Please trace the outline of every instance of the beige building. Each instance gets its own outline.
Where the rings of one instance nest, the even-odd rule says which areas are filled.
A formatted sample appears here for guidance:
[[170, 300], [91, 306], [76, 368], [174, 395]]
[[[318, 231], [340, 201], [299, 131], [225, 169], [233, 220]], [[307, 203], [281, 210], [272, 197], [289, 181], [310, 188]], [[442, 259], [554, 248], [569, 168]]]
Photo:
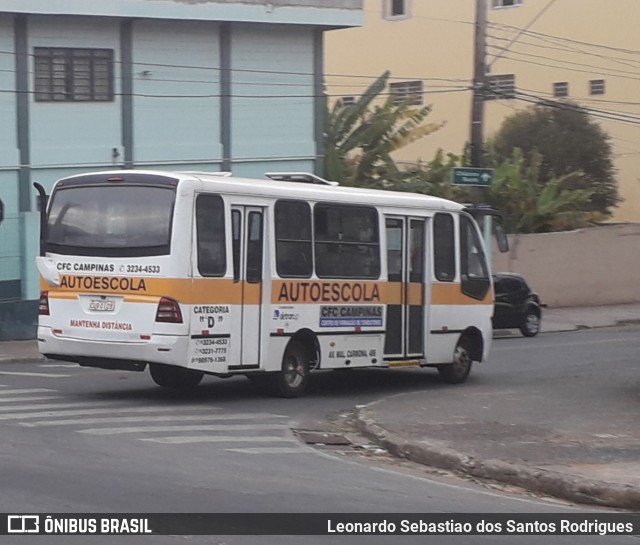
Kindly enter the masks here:
[[[486, 101], [484, 135], [491, 136], [506, 116], [543, 100], [561, 100], [565, 97], [581, 104], [610, 136], [622, 201], [613, 218], [618, 221], [640, 222], [640, 44], [636, 25], [640, 18], [640, 0], [487, 0], [487, 63], [489, 77], [501, 91], [502, 98]], [[333, 99], [357, 97], [377, 75], [388, 69], [392, 72], [392, 93], [419, 94], [424, 104], [433, 104], [430, 120], [447, 122], [445, 127], [398, 152], [397, 159], [410, 162], [431, 160], [439, 147], [447, 152], [460, 153], [469, 139], [470, 129], [476, 0], [364, 0], [365, 21], [363, 27], [327, 33], [325, 56], [327, 92]]]

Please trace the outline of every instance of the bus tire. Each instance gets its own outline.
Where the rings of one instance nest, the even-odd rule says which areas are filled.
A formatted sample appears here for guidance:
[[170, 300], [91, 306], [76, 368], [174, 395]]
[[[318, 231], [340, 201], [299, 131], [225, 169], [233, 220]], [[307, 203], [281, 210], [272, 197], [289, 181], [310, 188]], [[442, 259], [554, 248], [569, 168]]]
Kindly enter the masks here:
[[287, 398], [292, 398], [301, 396], [306, 389], [309, 378], [309, 357], [307, 349], [301, 342], [293, 340], [288, 345], [283, 358], [282, 367], [281, 371], [273, 375], [273, 391], [277, 396]]
[[464, 382], [467, 378], [471, 370], [473, 359], [472, 360], [473, 348], [470, 341], [467, 337], [462, 337], [458, 342], [454, 351], [453, 362], [450, 364], [438, 365], [438, 370], [440, 378], [443, 382], [450, 384], [458, 384]]
[[189, 390], [198, 386], [203, 377], [203, 373], [196, 371], [168, 365], [158, 364], [149, 364], [150, 375], [155, 383], [160, 387], [182, 390]]

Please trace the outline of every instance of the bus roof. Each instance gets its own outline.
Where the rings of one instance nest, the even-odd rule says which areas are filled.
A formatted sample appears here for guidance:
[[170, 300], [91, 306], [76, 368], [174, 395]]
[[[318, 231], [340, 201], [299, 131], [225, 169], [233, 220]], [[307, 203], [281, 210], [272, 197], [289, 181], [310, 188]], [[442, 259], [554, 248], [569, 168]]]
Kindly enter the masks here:
[[301, 198], [307, 200], [317, 200], [385, 206], [394, 206], [441, 210], [459, 211], [464, 209], [463, 205], [443, 198], [416, 193], [314, 183], [307, 183], [269, 179], [238, 177], [231, 175], [227, 172], [163, 171], [157, 170], [112, 170], [108, 171], [89, 172], [68, 177], [59, 181], [78, 181], [85, 176], [88, 183], [97, 183], [117, 179], [125, 182], [128, 175], [135, 175], [135, 179], [145, 175], [176, 179], [181, 184], [191, 182], [220, 192], [280, 198]]

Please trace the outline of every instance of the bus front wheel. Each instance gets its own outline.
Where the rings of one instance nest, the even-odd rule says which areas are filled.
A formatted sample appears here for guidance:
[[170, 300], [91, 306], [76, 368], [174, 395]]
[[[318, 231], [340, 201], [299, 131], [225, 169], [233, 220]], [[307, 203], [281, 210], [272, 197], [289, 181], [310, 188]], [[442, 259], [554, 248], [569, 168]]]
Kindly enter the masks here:
[[453, 362], [450, 364], [439, 365], [438, 370], [441, 380], [446, 383], [451, 384], [458, 384], [464, 382], [467, 378], [471, 370], [472, 364], [472, 348], [471, 343], [468, 338], [462, 337], [458, 342], [454, 351]]
[[303, 394], [307, 386], [309, 378], [309, 355], [304, 345], [298, 341], [291, 341], [288, 346], [283, 357], [282, 370], [274, 375], [274, 381], [273, 385], [276, 393], [279, 397], [292, 398], [297, 397]]
[[155, 383], [162, 387], [183, 390], [188, 390], [196, 387], [201, 381], [203, 377], [203, 373], [196, 371], [173, 366], [158, 364], [149, 364], [150, 375]]

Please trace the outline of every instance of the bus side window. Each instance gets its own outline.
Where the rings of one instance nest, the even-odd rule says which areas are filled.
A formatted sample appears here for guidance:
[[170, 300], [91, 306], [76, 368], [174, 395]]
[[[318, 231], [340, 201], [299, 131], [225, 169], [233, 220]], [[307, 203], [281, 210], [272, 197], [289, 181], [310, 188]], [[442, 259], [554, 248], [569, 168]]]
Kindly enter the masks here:
[[262, 281], [263, 247], [263, 224], [262, 226], [263, 217], [261, 212], [250, 211], [248, 218], [248, 227], [246, 263], [246, 273], [245, 277], [248, 283], [258, 283]]
[[278, 275], [282, 277], [310, 277], [313, 269], [312, 254], [311, 223], [311, 209], [308, 203], [303, 201], [292, 201], [278, 200], [275, 205], [276, 266]]
[[217, 195], [201, 195], [196, 198], [196, 215], [197, 249], [198, 270], [202, 276], [224, 276], [226, 269], [224, 208], [222, 198]]
[[241, 238], [241, 214], [239, 210], [232, 210], [232, 241], [233, 263], [233, 274], [234, 282], [238, 282], [240, 278], [240, 264]]
[[434, 271], [437, 280], [442, 281], [450, 282], [454, 281], [456, 271], [455, 266], [455, 245], [454, 226], [453, 217], [449, 214], [439, 213], [434, 216], [433, 230], [434, 246]]
[[388, 280], [391, 282], [398, 282], [402, 281], [402, 273], [403, 269], [402, 265], [403, 225], [401, 220], [392, 218], [387, 218], [386, 223], [387, 251], [387, 258]]
[[321, 278], [380, 278], [380, 250], [377, 211], [372, 207], [323, 203], [318, 203], [314, 208], [314, 229], [315, 263], [316, 274]]
[[474, 220], [465, 216], [460, 216], [461, 268], [461, 287], [464, 294], [479, 300], [483, 299], [486, 295], [490, 287], [489, 272], [481, 240], [475, 224]]

